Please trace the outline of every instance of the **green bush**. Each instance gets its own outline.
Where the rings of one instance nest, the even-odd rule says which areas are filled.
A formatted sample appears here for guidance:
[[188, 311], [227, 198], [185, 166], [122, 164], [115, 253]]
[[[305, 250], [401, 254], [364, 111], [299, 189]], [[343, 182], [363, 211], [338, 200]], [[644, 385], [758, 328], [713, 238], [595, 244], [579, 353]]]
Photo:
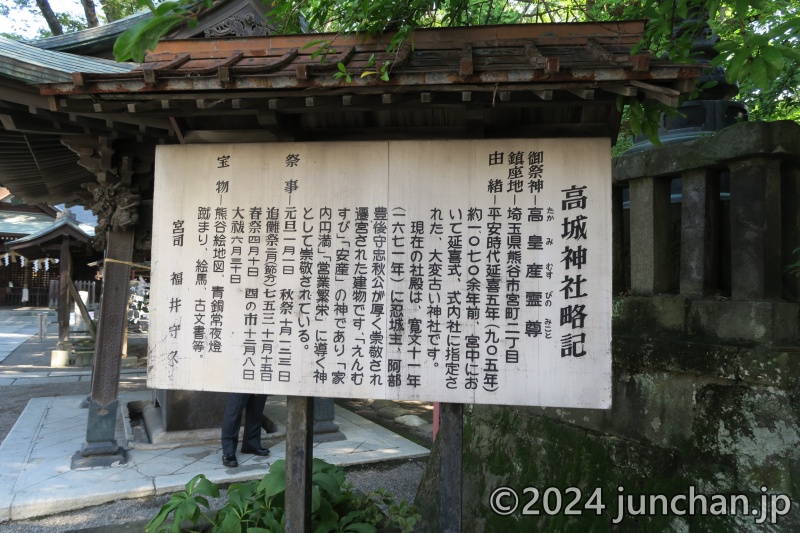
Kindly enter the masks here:
[[[180, 529], [190, 524], [194, 527], [203, 522], [202, 530], [223, 533], [275, 533], [284, 532], [285, 460], [273, 462], [269, 471], [261, 480], [230, 484], [226, 504], [215, 513], [208, 512], [210, 508], [207, 497], [219, 497], [219, 487], [201, 474], [188, 481], [185, 491], [174, 494], [145, 527], [146, 533], [195, 531], [199, 529]], [[414, 508], [404, 501], [397, 503], [390, 493], [381, 489], [365, 495], [356, 494], [341, 468], [319, 459], [314, 459], [312, 467], [312, 526], [315, 533], [341, 532], [356, 533], [374, 533], [380, 527], [396, 529], [404, 533], [412, 531], [421, 517]], [[171, 523], [166, 520], [171, 517]]]

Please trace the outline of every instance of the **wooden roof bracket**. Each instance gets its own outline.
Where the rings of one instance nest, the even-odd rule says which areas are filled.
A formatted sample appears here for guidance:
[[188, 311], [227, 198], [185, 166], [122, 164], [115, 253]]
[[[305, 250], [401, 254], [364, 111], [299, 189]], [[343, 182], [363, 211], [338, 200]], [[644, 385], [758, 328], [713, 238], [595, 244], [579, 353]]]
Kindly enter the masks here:
[[185, 63], [190, 59], [190, 55], [187, 53], [180, 53], [182, 54], [177, 54], [175, 58], [163, 64], [152, 66], [148, 65], [142, 67], [145, 85], [154, 85], [158, 76], [158, 73], [176, 69]]
[[231, 81], [231, 75], [265, 74], [277, 71], [287, 66], [298, 56], [299, 52], [298, 48], [293, 48], [286, 53], [278, 57], [275, 61], [265, 65], [225, 66], [219, 68], [217, 74], [221, 82], [225, 83]]
[[530, 64], [537, 68], [543, 69], [546, 74], [557, 73], [560, 71], [560, 61], [558, 57], [545, 57], [538, 49], [533, 42], [525, 43], [525, 54]]
[[242, 51], [236, 51], [226, 58], [221, 60], [215, 64], [211, 66], [193, 71], [191, 75], [197, 75], [201, 76], [206, 75], [216, 74], [220, 68], [229, 67], [242, 59], [244, 54]]
[[320, 64], [304, 64], [296, 66], [296, 76], [298, 80], [307, 80], [310, 75], [338, 70], [338, 63], [347, 64], [355, 53], [355, 47], [349, 47], [335, 57]]
[[612, 63], [621, 64], [632, 67], [633, 71], [638, 72], [645, 72], [649, 70], [649, 64], [650, 58], [649, 54], [639, 54], [631, 56], [627, 55], [620, 55], [614, 54], [609, 51], [601, 44], [594, 39], [589, 38], [585, 47], [586, 51], [595, 58]]
[[409, 62], [412, 53], [412, 49], [410, 45], [405, 45], [400, 48], [397, 53], [394, 61], [392, 64], [392, 68], [398, 68], [404, 66]]

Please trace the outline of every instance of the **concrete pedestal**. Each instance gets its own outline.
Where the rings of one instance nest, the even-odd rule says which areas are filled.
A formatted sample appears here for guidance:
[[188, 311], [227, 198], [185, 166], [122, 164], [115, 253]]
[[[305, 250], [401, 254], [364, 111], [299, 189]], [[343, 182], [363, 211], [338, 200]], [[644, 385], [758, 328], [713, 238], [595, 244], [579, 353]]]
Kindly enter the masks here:
[[69, 357], [70, 351], [57, 349], [51, 351], [51, 360], [50, 367], [64, 367], [69, 366]]

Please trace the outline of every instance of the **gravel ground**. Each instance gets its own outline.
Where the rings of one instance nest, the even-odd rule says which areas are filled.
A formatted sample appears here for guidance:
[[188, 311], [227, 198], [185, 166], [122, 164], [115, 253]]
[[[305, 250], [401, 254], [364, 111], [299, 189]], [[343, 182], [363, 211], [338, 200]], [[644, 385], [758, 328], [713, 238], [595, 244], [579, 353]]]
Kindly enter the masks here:
[[[141, 532], [144, 526], [168, 500], [170, 495], [149, 498], [125, 500], [37, 519], [0, 523], [0, 533], [55, 533], [76, 532], [87, 533], [118, 533]], [[399, 500], [413, 501], [427, 461], [423, 459], [407, 461], [355, 466], [347, 469], [347, 477], [359, 491], [367, 493], [379, 488], [388, 489]], [[88, 381], [59, 384], [10, 385], [0, 388], [0, 441], [4, 440], [30, 399], [40, 397], [89, 394], [91, 385]], [[22, 372], [36, 370], [41, 371], [43, 366], [49, 366], [49, 352], [54, 347], [55, 339], [48, 339], [43, 343], [31, 340], [22, 345], [0, 364], [0, 370]], [[126, 381], [120, 382], [120, 392], [147, 389], [143, 379]], [[381, 424], [403, 434], [403, 427], [384, 420]], [[430, 442], [421, 442], [420, 435], [405, 433], [406, 437], [430, 447]], [[224, 505], [224, 492], [220, 499], [212, 500], [212, 510]], [[379, 421], [378, 416], [369, 418]]]

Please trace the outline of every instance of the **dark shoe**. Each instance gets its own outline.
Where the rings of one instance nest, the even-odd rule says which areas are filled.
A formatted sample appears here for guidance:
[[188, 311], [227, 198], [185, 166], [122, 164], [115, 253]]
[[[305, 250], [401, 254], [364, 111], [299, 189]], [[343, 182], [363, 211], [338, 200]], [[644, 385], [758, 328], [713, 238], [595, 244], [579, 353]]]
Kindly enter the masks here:
[[235, 454], [230, 454], [226, 455], [223, 455], [222, 463], [224, 466], [233, 468], [238, 467], [238, 462]]
[[266, 448], [260, 448], [254, 449], [242, 447], [242, 453], [253, 454], [259, 456], [270, 456], [270, 450]]

